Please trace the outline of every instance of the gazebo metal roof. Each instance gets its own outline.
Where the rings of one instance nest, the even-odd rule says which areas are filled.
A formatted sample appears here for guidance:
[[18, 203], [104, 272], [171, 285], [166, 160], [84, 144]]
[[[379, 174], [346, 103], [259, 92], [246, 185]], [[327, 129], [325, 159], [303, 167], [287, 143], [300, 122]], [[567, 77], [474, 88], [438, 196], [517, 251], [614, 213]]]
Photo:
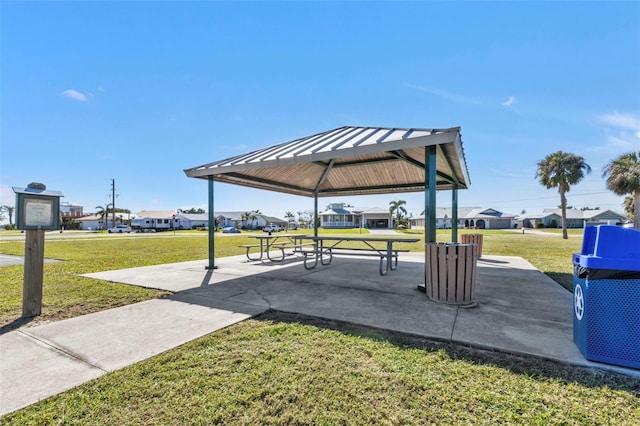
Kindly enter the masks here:
[[459, 127], [443, 129], [364, 127], [345, 126], [234, 157], [183, 170], [187, 176], [291, 194], [314, 197], [342, 196], [425, 191], [425, 147], [435, 146], [437, 154], [436, 165], [436, 186], [438, 190], [455, 189], [466, 189], [470, 183]]
[[[214, 224], [214, 182], [221, 182], [314, 198], [314, 217], [318, 216], [318, 197], [377, 194], [425, 191], [425, 242], [436, 242], [435, 224], [436, 190], [452, 190], [453, 211], [457, 213], [457, 190], [469, 188], [470, 182], [459, 127], [444, 129], [363, 127], [346, 126], [219, 161], [184, 170], [188, 177], [207, 179], [209, 184], [209, 222]], [[209, 226], [209, 269], [215, 269], [214, 240], [214, 227]], [[455, 225], [452, 230], [452, 241], [458, 239]], [[314, 236], [318, 231], [315, 223]], [[457, 214], [452, 220], [457, 223]]]

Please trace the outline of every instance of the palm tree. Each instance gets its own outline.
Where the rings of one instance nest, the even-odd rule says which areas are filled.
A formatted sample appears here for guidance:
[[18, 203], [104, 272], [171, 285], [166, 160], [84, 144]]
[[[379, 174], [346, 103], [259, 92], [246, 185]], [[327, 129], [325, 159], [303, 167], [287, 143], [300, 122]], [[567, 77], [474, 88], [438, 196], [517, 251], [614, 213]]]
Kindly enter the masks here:
[[261, 213], [260, 212], [259, 210], [252, 210], [249, 214], [248, 219], [252, 220], [251, 221], [251, 228], [254, 229], [255, 229], [255, 220], [259, 217], [256, 215]]
[[401, 220], [403, 216], [407, 214], [407, 209], [403, 206], [406, 205], [406, 201], [402, 200], [392, 201], [389, 204], [389, 212], [390, 216], [396, 216], [396, 226], [399, 226]]
[[287, 219], [288, 223], [288, 229], [290, 224], [290, 223], [294, 221], [295, 217], [295, 216], [292, 211], [287, 211], [285, 214], [285, 218]]
[[245, 229], [248, 228], [248, 224], [247, 223], [252, 214], [252, 212], [247, 212], [249, 211], [242, 213], [241, 218], [243, 222], [243, 225]]
[[617, 195], [632, 195], [634, 202], [634, 229], [640, 230], [640, 200], [640, 152], [633, 152], [624, 154], [613, 160], [603, 168], [603, 177], [606, 177], [606, 187]]
[[[96, 211], [96, 215], [97, 213], [101, 218], [104, 224], [104, 229], [108, 229], [108, 215], [112, 209], [112, 204], [108, 204], [105, 206], [97, 206], [95, 207]], [[113, 225], [115, 226], [115, 222]]]
[[634, 198], [631, 196], [626, 196], [622, 204], [626, 215], [627, 219], [633, 220], [634, 214]]
[[100, 216], [100, 217], [104, 224], [105, 222], [105, 229], [106, 227], [105, 217], [108, 213], [107, 208], [102, 206], [97, 206], [95, 207], [96, 211], [96, 214]]
[[570, 186], [576, 184], [584, 178], [585, 174], [590, 173], [591, 168], [585, 161], [583, 157], [574, 154], [561, 151], [556, 152], [548, 155], [542, 160], [538, 162], [536, 176], [541, 184], [548, 189], [557, 188], [560, 195], [560, 205], [562, 212], [562, 224], [563, 238], [568, 240], [566, 217], [566, 212], [567, 204], [566, 193], [570, 191]]

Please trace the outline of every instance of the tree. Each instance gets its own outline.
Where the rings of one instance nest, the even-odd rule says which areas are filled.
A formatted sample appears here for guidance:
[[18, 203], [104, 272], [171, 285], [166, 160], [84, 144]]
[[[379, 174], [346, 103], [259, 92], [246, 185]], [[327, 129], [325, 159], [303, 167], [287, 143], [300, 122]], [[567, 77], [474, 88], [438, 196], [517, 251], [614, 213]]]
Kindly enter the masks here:
[[97, 213], [101, 218], [104, 224], [104, 229], [108, 228], [107, 220], [108, 216], [108, 214], [112, 205], [110, 204], [105, 205], [107, 206], [97, 206], [95, 207], [96, 211], [96, 215]]
[[13, 216], [15, 209], [15, 207], [6, 205], [4, 205], [0, 207], [0, 212], [2, 211], [6, 211], [8, 216], [9, 221], [9, 225], [11, 225], [13, 224], [12, 219], [13, 221]]
[[285, 213], [285, 217], [289, 223], [289, 224], [294, 221], [295, 217], [295, 216], [292, 211], [288, 211]]
[[606, 165], [603, 170], [603, 175], [606, 179], [606, 187], [617, 195], [632, 195], [634, 202], [633, 210], [634, 212], [634, 229], [640, 230], [640, 200], [640, 152], [633, 152], [623, 154]]
[[255, 229], [255, 220], [259, 217], [256, 215], [261, 214], [259, 210], [252, 210], [249, 214], [248, 219], [252, 220], [251, 221], [251, 228], [254, 229]]
[[241, 214], [241, 218], [243, 222], [242, 228], [243, 227], [244, 229], [248, 228], [248, 227], [247, 223], [250, 218], [252, 214], [252, 212], [248, 212], [248, 211]]
[[548, 155], [537, 164], [537, 171], [535, 177], [538, 178], [540, 183], [548, 189], [557, 188], [560, 195], [560, 207], [562, 211], [562, 231], [564, 239], [568, 239], [566, 215], [567, 204], [566, 193], [570, 191], [570, 186], [576, 184], [583, 179], [585, 175], [591, 172], [591, 168], [585, 161], [583, 157], [574, 154], [561, 151], [556, 152]]
[[626, 196], [622, 204], [623, 206], [624, 211], [628, 220], [633, 220], [634, 214], [634, 198], [631, 196]]
[[178, 213], [193, 214], [204, 214], [205, 212], [205, 210], [201, 208], [190, 208], [190, 209], [183, 210], [185, 209], [178, 209]]
[[402, 200], [392, 201], [389, 204], [389, 213], [392, 217], [395, 215], [396, 226], [399, 226], [403, 216], [407, 214], [407, 209], [403, 206], [406, 205], [406, 201]]

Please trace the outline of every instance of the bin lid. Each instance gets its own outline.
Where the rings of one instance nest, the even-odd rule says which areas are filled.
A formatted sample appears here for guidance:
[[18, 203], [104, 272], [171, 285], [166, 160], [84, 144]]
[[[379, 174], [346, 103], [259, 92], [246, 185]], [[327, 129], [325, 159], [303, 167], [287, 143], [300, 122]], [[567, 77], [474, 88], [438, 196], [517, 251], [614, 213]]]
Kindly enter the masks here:
[[593, 269], [604, 269], [619, 270], [640, 271], [640, 231], [628, 228], [624, 228], [612, 225], [599, 225], [597, 226], [589, 226], [585, 228], [581, 253], [574, 254], [573, 259], [574, 264]]

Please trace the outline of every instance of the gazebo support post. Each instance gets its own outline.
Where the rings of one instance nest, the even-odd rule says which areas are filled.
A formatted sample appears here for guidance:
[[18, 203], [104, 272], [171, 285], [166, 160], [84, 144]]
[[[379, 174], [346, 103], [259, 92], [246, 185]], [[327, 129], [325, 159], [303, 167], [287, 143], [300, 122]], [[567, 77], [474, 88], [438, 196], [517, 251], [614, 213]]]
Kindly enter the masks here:
[[458, 226], [458, 185], [457, 181], [452, 184], [452, 227], [451, 225], [452, 233], [452, 242], [455, 243], [457, 242]]
[[436, 242], [436, 174], [436, 145], [425, 146], [425, 242], [430, 243]]
[[317, 221], [318, 215], [318, 198], [317, 193], [318, 192], [314, 193], [314, 216], [312, 220], [313, 220], [314, 228], [314, 237], [318, 237], [318, 225]]
[[208, 255], [209, 259], [208, 261], [208, 265], [205, 269], [213, 270], [218, 268], [215, 265], [215, 249], [214, 236], [216, 228], [214, 210], [214, 183], [213, 176], [209, 175], [208, 178]]

